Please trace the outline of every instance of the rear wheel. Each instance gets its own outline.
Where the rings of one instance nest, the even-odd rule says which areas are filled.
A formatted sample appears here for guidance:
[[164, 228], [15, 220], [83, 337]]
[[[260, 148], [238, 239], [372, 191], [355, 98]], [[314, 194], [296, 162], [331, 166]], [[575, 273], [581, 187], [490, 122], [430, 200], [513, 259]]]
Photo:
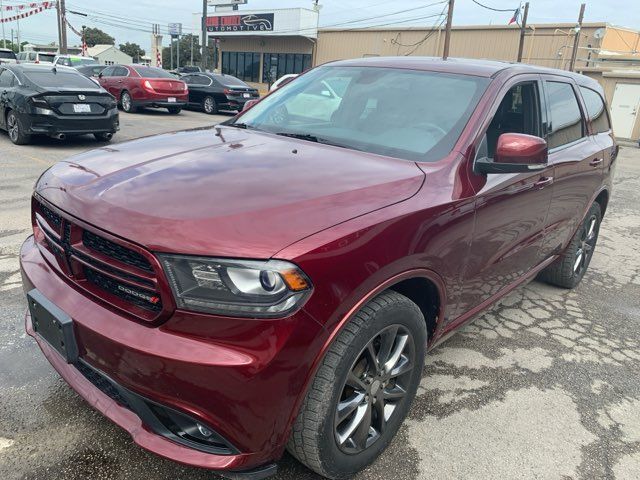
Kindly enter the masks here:
[[541, 280], [560, 287], [569, 288], [574, 288], [579, 284], [587, 270], [594, 252], [598, 237], [601, 220], [601, 206], [596, 202], [594, 202], [575, 235], [565, 251], [558, 260], [541, 272], [538, 277]]
[[31, 138], [30, 135], [24, 133], [24, 131], [17, 116], [14, 111], [9, 111], [6, 118], [7, 131], [10, 139], [13, 143], [17, 145], [21, 145], [28, 144]]
[[323, 476], [334, 479], [347, 478], [373, 462], [392, 440], [407, 414], [421, 378], [427, 335], [424, 317], [418, 307], [407, 298], [390, 290], [380, 295], [364, 306], [344, 328], [329, 349], [310, 387], [295, 423], [287, 448], [301, 462]]
[[208, 96], [204, 99], [203, 104], [203, 109], [205, 113], [210, 114], [217, 114], [218, 112], [218, 107], [216, 102], [214, 98], [210, 96]]
[[182, 111], [182, 107], [167, 107], [168, 112], [171, 114], [178, 114]]
[[124, 112], [129, 113], [135, 113], [138, 109], [133, 105], [133, 101], [131, 96], [129, 92], [124, 90], [121, 94], [121, 105]]

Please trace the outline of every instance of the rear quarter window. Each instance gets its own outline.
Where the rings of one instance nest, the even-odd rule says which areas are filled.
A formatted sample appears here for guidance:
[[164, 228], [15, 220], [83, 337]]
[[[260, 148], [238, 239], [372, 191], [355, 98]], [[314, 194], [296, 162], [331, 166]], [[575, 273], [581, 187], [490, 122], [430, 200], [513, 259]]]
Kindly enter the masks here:
[[580, 139], [584, 136], [582, 116], [578, 101], [572, 86], [570, 83], [551, 81], [547, 81], [546, 84], [551, 123], [551, 132], [547, 140], [549, 148], [556, 148], [576, 141]]
[[586, 107], [587, 113], [592, 125], [594, 133], [604, 133], [610, 131], [610, 124], [603, 98], [595, 91], [586, 87], [579, 87]]

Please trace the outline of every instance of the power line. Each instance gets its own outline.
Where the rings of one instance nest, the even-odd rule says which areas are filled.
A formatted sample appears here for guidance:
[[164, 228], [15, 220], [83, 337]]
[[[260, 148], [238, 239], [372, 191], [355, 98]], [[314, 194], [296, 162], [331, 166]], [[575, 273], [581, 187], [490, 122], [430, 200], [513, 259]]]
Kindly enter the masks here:
[[519, 9], [519, 6], [518, 8], [504, 9], [499, 9], [488, 6], [483, 4], [476, 0], [471, 1], [481, 7], [485, 8], [485, 9], [497, 12], [514, 12], [514, 11]]

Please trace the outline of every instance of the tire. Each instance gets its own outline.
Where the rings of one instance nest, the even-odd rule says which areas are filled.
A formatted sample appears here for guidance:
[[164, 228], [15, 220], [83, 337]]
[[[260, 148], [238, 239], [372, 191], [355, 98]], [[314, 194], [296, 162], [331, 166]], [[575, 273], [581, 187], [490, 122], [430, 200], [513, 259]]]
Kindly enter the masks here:
[[564, 253], [551, 265], [546, 268], [538, 275], [538, 279], [556, 286], [570, 289], [574, 288], [579, 284], [587, 270], [594, 252], [598, 237], [600, 225], [602, 217], [600, 205], [595, 201], [590, 209]]
[[113, 134], [109, 133], [95, 133], [93, 134], [96, 140], [100, 142], [107, 142], [111, 141]]
[[24, 130], [20, 123], [19, 119], [15, 112], [11, 110], [7, 113], [6, 120], [7, 132], [11, 141], [16, 145], [24, 145], [30, 143], [31, 137], [30, 135], [24, 133]]
[[218, 112], [218, 108], [217, 103], [213, 97], [211, 96], [207, 96], [203, 101], [202, 107], [204, 112], [208, 114], [217, 114]]
[[167, 107], [168, 112], [173, 115], [179, 114], [182, 110], [182, 107]]
[[134, 113], [138, 110], [136, 106], [134, 106], [132, 98], [129, 92], [125, 90], [121, 94], [120, 102], [122, 107], [122, 110], [127, 113]]
[[[288, 451], [302, 463], [319, 474], [332, 479], [340, 479], [350, 477], [374, 461], [392, 440], [407, 414], [421, 378], [427, 339], [427, 332], [424, 317], [416, 304], [397, 292], [386, 291], [367, 303], [345, 326], [328, 350], [313, 380], [294, 424], [287, 447]], [[390, 369], [382, 368], [382, 375], [374, 375], [374, 357], [380, 357], [380, 364], [384, 365], [384, 358], [397, 359]], [[387, 407], [395, 406], [384, 427], [380, 425], [381, 416], [376, 413], [384, 410], [383, 396], [388, 397]], [[358, 424], [358, 418], [364, 418], [359, 427], [352, 431], [351, 426]], [[339, 416], [338, 405], [345, 415]], [[369, 345], [373, 345], [373, 357], [370, 352]], [[402, 336], [406, 336], [406, 343], [402, 343]]]

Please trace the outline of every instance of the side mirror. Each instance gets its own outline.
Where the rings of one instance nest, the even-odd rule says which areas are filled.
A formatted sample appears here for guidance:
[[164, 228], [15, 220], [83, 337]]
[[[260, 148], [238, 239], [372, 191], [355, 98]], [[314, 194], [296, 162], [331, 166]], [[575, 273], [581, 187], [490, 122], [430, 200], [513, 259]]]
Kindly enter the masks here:
[[254, 105], [260, 101], [260, 99], [254, 99], [247, 101], [244, 105], [242, 110], [243, 112], [249, 109], [254, 106]]
[[546, 168], [548, 157], [548, 147], [546, 141], [539, 137], [530, 135], [515, 133], [503, 133], [498, 139], [495, 155], [493, 159], [483, 158], [477, 159], [474, 166], [475, 172], [483, 174], [512, 173], [518, 173], [539, 170]]

